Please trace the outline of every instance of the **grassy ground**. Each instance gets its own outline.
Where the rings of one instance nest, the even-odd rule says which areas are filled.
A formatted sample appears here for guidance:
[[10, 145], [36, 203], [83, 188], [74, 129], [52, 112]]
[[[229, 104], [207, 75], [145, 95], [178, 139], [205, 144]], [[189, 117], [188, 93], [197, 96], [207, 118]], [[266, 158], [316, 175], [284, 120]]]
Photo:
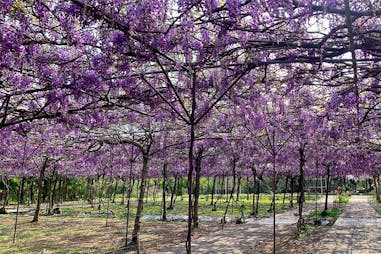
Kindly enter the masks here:
[[379, 203], [375, 203], [373, 204], [372, 205], [372, 206], [378, 214], [381, 214], [381, 205]]
[[323, 217], [328, 218], [330, 217], [334, 219], [335, 221], [343, 212], [343, 210], [338, 208], [332, 208], [327, 210], [326, 214], [323, 214], [323, 210], [312, 211], [307, 217], [307, 219], [321, 218]]
[[[107, 209], [107, 201], [105, 201], [100, 212], [97, 208], [92, 208], [86, 204], [77, 204], [81, 207], [65, 207], [61, 208], [62, 216], [87, 217], [105, 217]], [[206, 196], [201, 196], [199, 204], [199, 216], [211, 216], [220, 217], [225, 211], [227, 203], [226, 202], [226, 196], [220, 197], [216, 196], [214, 200], [218, 200], [216, 207], [217, 211], [212, 211], [211, 198]], [[228, 210], [228, 215], [233, 217], [240, 216], [241, 207], [243, 209], [244, 215], [247, 216], [251, 213], [252, 202], [251, 198], [248, 200], [246, 195], [240, 195], [239, 201], [231, 201]], [[161, 215], [162, 209], [162, 205], [161, 200], [157, 199], [155, 203], [153, 198], [149, 197], [147, 201], [144, 205], [144, 215]], [[179, 195], [176, 200], [173, 210], [167, 210], [167, 215], [187, 215], [188, 200], [185, 195], [182, 200]], [[265, 215], [270, 206], [272, 196], [269, 194], [260, 194], [259, 211], [259, 215]], [[125, 206], [119, 204], [120, 200], [116, 199], [116, 203], [110, 203], [109, 210], [118, 218], [126, 218], [126, 211]], [[281, 212], [289, 208], [290, 201], [286, 198], [285, 203], [283, 208], [283, 194], [278, 194], [276, 202], [276, 211]], [[131, 203], [130, 216], [134, 217], [137, 203], [136, 199], [132, 199]], [[315, 196], [313, 195], [307, 196], [307, 201], [315, 201]], [[296, 195], [294, 195], [294, 204], [296, 204]], [[169, 201], [167, 201], [167, 208], [169, 205]]]
[[[118, 200], [115, 204], [110, 203], [110, 209], [115, 214], [108, 219], [108, 227], [104, 226], [106, 222], [105, 216], [106, 206], [102, 207], [101, 212], [81, 202], [65, 202], [61, 207], [62, 214], [53, 216], [41, 216], [39, 223], [30, 223], [32, 215], [21, 215], [19, 221], [16, 243], [12, 244], [13, 227], [15, 218], [14, 214], [0, 215], [0, 253], [40, 253], [44, 248], [46, 253], [116, 253], [123, 246], [125, 233], [126, 210], [125, 205], [120, 205]], [[143, 220], [141, 235], [143, 253], [153, 253], [157, 250], [183, 242], [186, 237], [186, 222], [161, 222], [156, 220], [152, 221]], [[200, 215], [220, 217], [226, 207], [225, 198], [217, 203], [217, 211], [211, 212], [210, 200], [203, 196], [200, 200]], [[234, 217], [240, 215], [239, 206], [244, 204], [244, 215], [249, 215], [251, 208], [251, 200], [246, 200], [246, 195], [241, 195], [240, 200], [229, 209], [228, 216]], [[161, 215], [161, 203], [158, 199], [155, 204], [150, 197], [144, 207], [144, 214]], [[201, 229], [194, 231], [194, 237], [221, 229], [218, 222], [201, 223]], [[187, 201], [184, 195], [184, 201], [178, 196], [174, 210], [168, 210], [168, 214], [186, 215]], [[270, 195], [261, 194], [259, 210], [260, 216], [266, 215], [271, 201]], [[278, 195], [277, 200], [277, 211], [282, 212], [282, 195]], [[136, 208], [136, 200], [133, 200], [131, 210], [132, 216]], [[133, 218], [130, 222], [130, 233], [132, 230]], [[29, 207], [22, 207], [23, 211]], [[288, 201], [284, 207], [288, 207]]]
[[381, 214], [381, 204], [376, 201], [376, 197], [374, 194], [371, 199], [371, 205], [375, 211], [379, 214]]
[[339, 195], [339, 197], [333, 201], [335, 202], [333, 203], [348, 203], [349, 201], [349, 197], [345, 195]]
[[[37, 224], [30, 224], [31, 216], [22, 216], [20, 221], [16, 243], [12, 244], [11, 239], [13, 232], [13, 227], [14, 219], [10, 217], [1, 218], [0, 253], [39, 253], [43, 250], [47, 253], [106, 253], [116, 251], [122, 247], [124, 242], [125, 228], [125, 221], [120, 219], [112, 219], [106, 228], [104, 220], [93, 218], [79, 218], [47, 217], [43, 216]], [[143, 221], [141, 234], [142, 242], [142, 248], [147, 253], [160, 247], [168, 246], [179, 243], [185, 237], [186, 223], [177, 222], [175, 223], [166, 223], [158, 221]], [[214, 227], [211, 225], [203, 225], [206, 231]], [[176, 237], [168, 238], [168, 234], [176, 235]], [[132, 222], [129, 230], [132, 231]], [[158, 246], [160, 242], [164, 244]]]

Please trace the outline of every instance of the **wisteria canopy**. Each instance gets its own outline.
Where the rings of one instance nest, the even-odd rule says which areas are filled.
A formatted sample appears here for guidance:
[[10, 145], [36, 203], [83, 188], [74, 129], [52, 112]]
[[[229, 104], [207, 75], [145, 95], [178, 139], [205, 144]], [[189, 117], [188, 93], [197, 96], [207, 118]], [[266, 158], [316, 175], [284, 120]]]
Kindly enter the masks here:
[[167, 165], [170, 173], [189, 178], [189, 191], [197, 172], [203, 176], [228, 176], [234, 173], [249, 177], [255, 172], [260, 175], [299, 175], [302, 167], [304, 177], [325, 176], [328, 169], [333, 176], [380, 174], [381, 36], [381, 2], [376, 0], [253, 0], [147, 0], [133, 1], [111, 0], [64, 0], [17, 1], [3, 0], [0, 5], [0, 174], [11, 177], [38, 176], [42, 164], [46, 163], [46, 174], [57, 174], [74, 177], [86, 177], [100, 175], [123, 178], [129, 176], [141, 179], [161, 176], [163, 164]]

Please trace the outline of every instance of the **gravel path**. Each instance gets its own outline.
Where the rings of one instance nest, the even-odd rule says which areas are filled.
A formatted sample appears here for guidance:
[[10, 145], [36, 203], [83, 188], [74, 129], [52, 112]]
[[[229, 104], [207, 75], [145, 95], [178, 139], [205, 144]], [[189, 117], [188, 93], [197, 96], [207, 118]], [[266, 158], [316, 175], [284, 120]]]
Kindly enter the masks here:
[[328, 254], [332, 253], [339, 254], [371, 254], [381, 253], [381, 219], [368, 202], [369, 196], [352, 196], [344, 212], [332, 227], [324, 238], [318, 243], [319, 254]]

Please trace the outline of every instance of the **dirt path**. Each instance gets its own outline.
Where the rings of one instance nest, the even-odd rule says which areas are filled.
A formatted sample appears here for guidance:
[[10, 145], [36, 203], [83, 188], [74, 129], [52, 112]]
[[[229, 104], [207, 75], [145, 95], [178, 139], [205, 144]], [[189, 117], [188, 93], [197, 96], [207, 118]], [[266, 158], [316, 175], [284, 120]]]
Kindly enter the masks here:
[[323, 254], [336, 253], [345, 254], [360, 254], [381, 253], [381, 219], [368, 202], [369, 196], [352, 196], [344, 212], [332, 227], [327, 234], [318, 244], [317, 250], [320, 250], [316, 253]]
[[[237, 225], [233, 225], [223, 230], [192, 240], [192, 253], [245, 253], [254, 248], [255, 253], [265, 253], [265, 251], [261, 252], [262, 247], [260, 246], [264, 245], [273, 239], [272, 232], [273, 229], [272, 218], [265, 218], [261, 219], [248, 221], [246, 224]], [[295, 214], [298, 210], [294, 209], [293, 210], [276, 215], [276, 229], [279, 233], [297, 222], [298, 218]], [[163, 254], [176, 254], [185, 253], [185, 242], [168, 250], [157, 252]], [[311, 210], [315, 209], [315, 203], [311, 203], [305, 207], [305, 214], [308, 214]], [[323, 206], [324, 199], [318, 201], [319, 208]], [[333, 203], [334, 196], [329, 196], [329, 203]]]

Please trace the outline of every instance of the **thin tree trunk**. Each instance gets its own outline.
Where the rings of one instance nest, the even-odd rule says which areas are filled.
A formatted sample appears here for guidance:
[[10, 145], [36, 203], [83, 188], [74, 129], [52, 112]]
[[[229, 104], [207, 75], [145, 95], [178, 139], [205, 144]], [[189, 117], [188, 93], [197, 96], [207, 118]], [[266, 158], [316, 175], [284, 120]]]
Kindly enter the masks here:
[[122, 198], [120, 204], [120, 205], [124, 205], [125, 203], [125, 198], [126, 186], [126, 182], [127, 182], [125, 177], [122, 177]]
[[241, 173], [238, 177], [237, 188], [236, 198], [236, 202], [240, 201], [239, 200], [239, 197], [241, 189], [240, 186], [241, 188]]
[[228, 192], [229, 186], [229, 178], [228, 176], [224, 179], [226, 179], [226, 184], [224, 188], [224, 191], [226, 195], [225, 203], [227, 203], [229, 199], [229, 190]]
[[32, 198], [33, 192], [31, 189], [33, 189], [33, 187], [31, 187], [33, 182], [32, 178], [30, 178], [27, 180], [28, 186], [28, 194], [27, 205], [30, 206], [32, 202]]
[[[273, 214], [273, 253], [275, 254], [276, 252], [276, 202], [275, 204], [276, 200], [276, 155], [274, 152], [273, 157], [273, 163], [272, 186], [273, 198], [272, 196]], [[274, 142], [275, 136], [273, 133], [273, 143], [275, 146], [275, 140]]]
[[216, 186], [216, 178], [218, 177], [214, 176], [213, 177], [212, 191], [211, 196], [212, 194], [211, 198], [211, 202], [210, 205], [213, 205], [214, 197]]
[[252, 168], [253, 180], [253, 193], [252, 206], [252, 210], [251, 215], [255, 217], [257, 216], [257, 211], [255, 199], [256, 192], [257, 176], [256, 169], [254, 168]]
[[22, 190], [24, 185], [24, 177], [22, 177], [21, 180], [18, 191], [17, 205], [16, 210], [16, 215], [15, 219], [14, 230], [12, 242], [15, 243], [16, 237], [17, 228], [18, 220], [19, 210], [20, 202], [22, 194]]
[[10, 190], [7, 177], [3, 176], [1, 176], [2, 181], [5, 187], [5, 192], [4, 192], [2, 208], [0, 210], [4, 211], [4, 213], [6, 213], [6, 209], [5, 208], [8, 204], [9, 197], [10, 191]]
[[249, 189], [250, 191], [249, 184], [249, 177], [246, 177], [246, 200], [249, 200], [250, 196], [250, 194]]
[[134, 180], [132, 180], [132, 175], [133, 161], [131, 161], [130, 175], [128, 180], [127, 195], [127, 202], [126, 206], [127, 210], [126, 215], [126, 226], [125, 243], [125, 247], [129, 246], [128, 245], [129, 224], [130, 204], [131, 196], [133, 189]]
[[291, 191], [290, 196], [290, 203], [289, 207], [292, 208], [294, 207], [293, 198], [294, 200], [294, 178], [295, 177], [291, 176], [290, 181], [290, 187]]
[[156, 179], [154, 179], [154, 184], [153, 197], [153, 201], [154, 205], [156, 202], [156, 198], [157, 190], [158, 180]]
[[164, 162], [163, 169], [163, 176], [162, 193], [162, 216], [161, 220], [163, 221], [167, 221], [167, 215], [166, 198], [166, 189], [167, 169], [167, 162]]
[[48, 215], [52, 215], [53, 213], [53, 209], [55, 196], [56, 184], [56, 180], [55, 173], [53, 173], [53, 176], [51, 180], [52, 181], [51, 184], [50, 189], [49, 202]]
[[38, 193], [36, 210], [35, 211], [34, 216], [31, 222], [38, 222], [40, 209], [42, 199], [43, 189], [43, 183], [45, 171], [47, 167], [48, 162], [48, 158], [45, 158], [42, 167], [41, 165], [40, 173], [38, 181]]
[[116, 178], [115, 180], [116, 182], [114, 190], [112, 194], [113, 198], [112, 199], [112, 203], [115, 203], [115, 201], [117, 193], [118, 188], [119, 178]]
[[198, 211], [199, 205], [200, 185], [201, 173], [201, 164], [203, 152], [203, 151], [202, 147], [197, 153], [196, 159], [196, 163], [195, 167], [196, 173], [195, 183], [194, 190], [194, 196], [193, 215], [193, 227], [198, 229], [199, 225]]
[[140, 187], [140, 192], [139, 192], [137, 208], [134, 225], [134, 227], [131, 240], [132, 244], [138, 244], [138, 235], [140, 231], [140, 220], [142, 215], [143, 209], [144, 198], [145, 190], [145, 185], [148, 172], [149, 153], [148, 151], [143, 153], [143, 165], [141, 174]]
[[328, 198], [329, 190], [330, 174], [330, 165], [327, 165], [326, 168], [327, 177], [326, 184], [326, 192], [324, 208], [323, 215], [326, 215], [327, 214], [328, 206]]
[[298, 208], [299, 216], [297, 227], [298, 231], [300, 231], [301, 230], [303, 225], [304, 225], [303, 212], [303, 204], [305, 200], [304, 193], [304, 171], [305, 157], [305, 153], [304, 151], [305, 147], [305, 143], [303, 146], [299, 148], [300, 161], [299, 170], [299, 193], [300, 191], [298, 203], [299, 209]]
[[148, 201], [149, 193], [150, 184], [150, 180], [148, 178], [146, 181], [146, 196], [145, 203], [149, 202]]
[[65, 199], [66, 201], [68, 197], [67, 196], [67, 188], [68, 182], [67, 184], [68, 180], [67, 177], [65, 177], [63, 178], [62, 191], [62, 195], [61, 193], [62, 197], [61, 195], [62, 199], [61, 202], [65, 201]]
[[100, 179], [99, 177], [99, 185], [98, 202], [98, 212], [100, 213], [103, 202], [104, 186], [104, 181], [105, 175], [104, 173]]
[[220, 191], [219, 196], [220, 206], [222, 205], [222, 201], [224, 196], [225, 191], [224, 193], [225, 175], [224, 173], [222, 176], [222, 179], [221, 177], [219, 183]]
[[109, 213], [109, 209], [111, 198], [113, 193], [112, 192], [113, 179], [111, 178], [110, 177], [110, 182], [107, 193], [107, 198], [108, 196], [107, 200], [106, 215], [106, 222], [105, 227], [106, 227], [110, 226], [108, 225]]
[[179, 181], [178, 182], [179, 185], [177, 189], [178, 189], [181, 200], [182, 201], [184, 200], [183, 195], [183, 187], [182, 189], [183, 185], [182, 186], [183, 182], [183, 177], [180, 177]]
[[282, 208], [283, 210], [285, 206], [285, 202], [287, 190], [289, 178], [289, 173], [286, 177], [285, 188], [283, 198], [282, 204]]
[[193, 88], [192, 114], [190, 128], [191, 128], [190, 133], [190, 141], [188, 157], [189, 162], [188, 177], [188, 222], [187, 233], [186, 250], [187, 254], [191, 254], [191, 250], [192, 230], [192, 218], [193, 218], [192, 214], [193, 210], [192, 206], [193, 206], [192, 198], [193, 184], [194, 156], [193, 151], [194, 153], [195, 133], [195, 126], [193, 122], [194, 121], [193, 116], [194, 118], [195, 102], [195, 89]]
[[260, 192], [260, 183], [257, 179], [257, 196], [256, 201], [255, 214], [258, 215], [259, 209]]
[[168, 210], [174, 209], [174, 204], [177, 188], [178, 182], [177, 184], [178, 180], [177, 174], [176, 176], [175, 174], [174, 184], [172, 189], [171, 196], [170, 207], [169, 205]]
[[237, 159], [235, 158], [233, 158], [232, 172], [233, 174], [233, 182], [232, 187], [230, 191], [230, 193], [225, 210], [221, 223], [226, 223], [226, 217], [228, 210], [230, 202], [233, 198], [235, 189], [236, 181], [236, 163]]
[[87, 197], [86, 197], [87, 199], [87, 203], [90, 204], [92, 203], [90, 201], [91, 197], [90, 199], [91, 195], [91, 177], [88, 177], [87, 180], [87, 187], [86, 185], [87, 193], [86, 191]]
[[24, 204], [25, 202], [25, 184], [26, 178], [24, 177], [21, 178], [20, 186], [21, 190], [20, 188], [20, 197], [19, 202], [20, 204]]
[[62, 203], [62, 178], [60, 175], [58, 183], [58, 195], [57, 199], [59, 203]]

